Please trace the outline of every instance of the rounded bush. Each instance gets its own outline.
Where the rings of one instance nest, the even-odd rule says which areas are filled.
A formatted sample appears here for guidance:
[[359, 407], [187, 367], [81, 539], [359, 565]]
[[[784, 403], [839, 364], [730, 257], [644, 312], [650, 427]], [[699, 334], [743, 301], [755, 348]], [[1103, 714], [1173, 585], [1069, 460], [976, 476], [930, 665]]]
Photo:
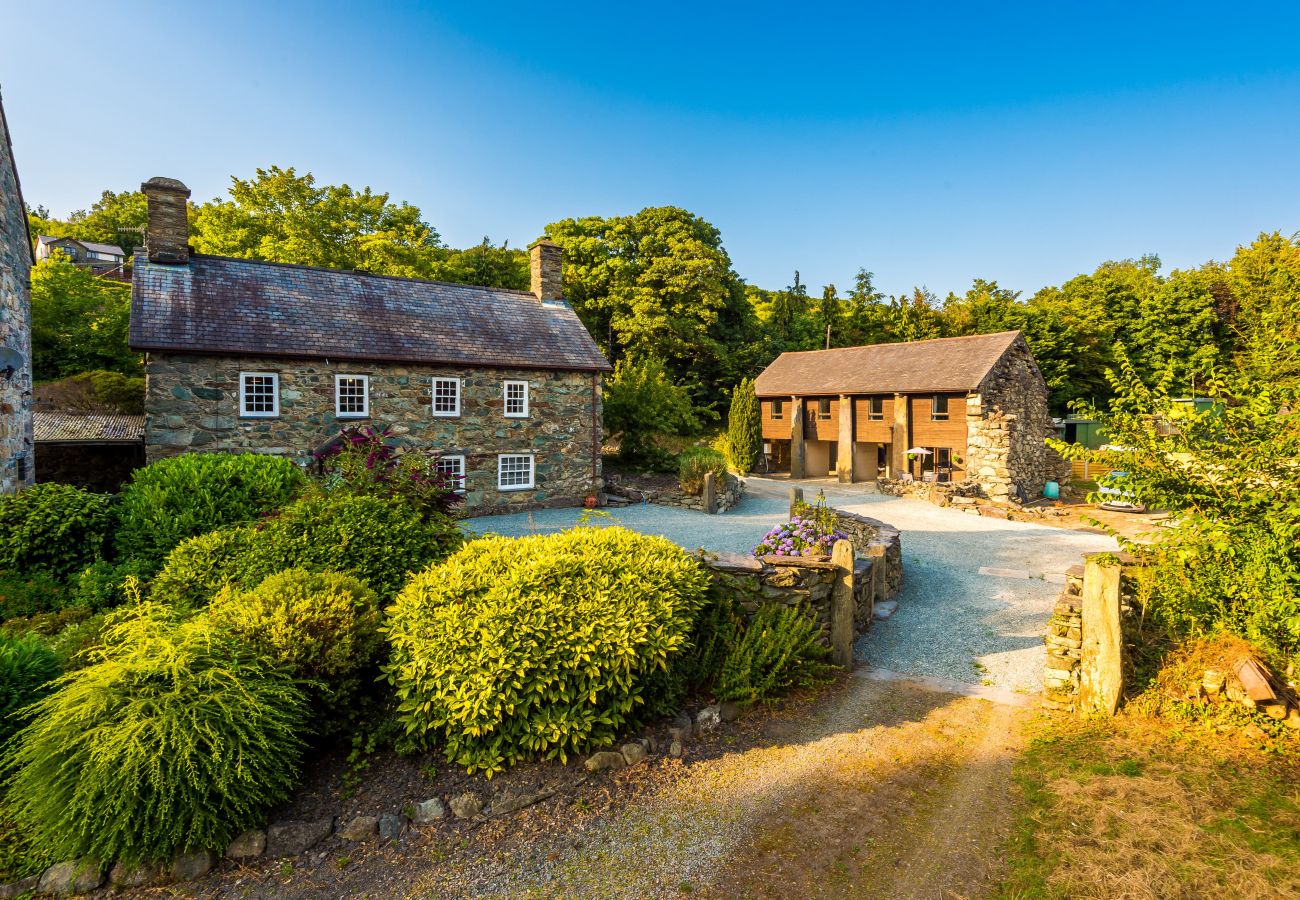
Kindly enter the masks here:
[[245, 585], [247, 557], [253, 543], [255, 532], [251, 526], [238, 525], [215, 530], [206, 534], [184, 540], [168, 554], [161, 569], [149, 585], [149, 598], [154, 602], [168, 605], [180, 611], [196, 610], [205, 606], [227, 584]]
[[372, 661], [380, 643], [378, 630], [381, 614], [376, 594], [359, 579], [334, 572], [313, 573], [298, 568], [268, 576], [254, 589], [242, 592], [228, 586], [214, 597], [208, 612], [215, 623], [252, 645], [268, 657], [304, 679], [328, 680], [353, 673]]
[[0, 636], [0, 745], [6, 743], [26, 717], [21, 711], [29, 705], [49, 693], [53, 681], [61, 672], [58, 656], [33, 634], [19, 637]]
[[688, 448], [679, 458], [679, 481], [682, 491], [690, 495], [698, 495], [702, 493], [706, 473], [713, 472], [720, 488], [727, 473], [727, 462], [724, 454], [712, 448], [704, 447]]
[[492, 536], [471, 542], [443, 563], [418, 574], [395, 600], [386, 629], [391, 645], [391, 661], [386, 671], [398, 694], [398, 715], [414, 738], [443, 737], [448, 758], [471, 771], [482, 770], [490, 775], [522, 759], [537, 755], [562, 759], [589, 746], [609, 743], [634, 716], [642, 697], [641, 678], [664, 667], [685, 644], [705, 596], [708, 579], [700, 565], [670, 541], [617, 528], [577, 529], [559, 534], [510, 539]]
[[58, 679], [55, 692], [36, 703], [32, 722], [16, 735], [3, 759], [8, 776], [7, 808], [17, 823], [59, 858], [119, 859], [127, 863], [171, 860], [175, 853], [224, 847], [237, 834], [264, 822], [267, 809], [286, 798], [297, 779], [307, 704], [293, 680], [243, 642], [215, 627], [205, 616], [181, 622], [161, 606], [144, 604], [115, 615], [97, 663]]
[[306, 485], [306, 478], [290, 459], [258, 454], [197, 453], [162, 459], [136, 472], [121, 494], [121, 524], [117, 537], [117, 549], [122, 556], [148, 561], [156, 567], [183, 540], [228, 525], [252, 521], [292, 501]]
[[47, 572], [57, 578], [66, 579], [101, 557], [114, 525], [111, 495], [89, 492], [69, 485], [45, 483], [27, 488], [13, 495], [0, 496], [0, 521], [5, 524], [0, 530], [0, 569], [29, 574], [37, 570]]
[[310, 495], [285, 508], [280, 515], [264, 524], [255, 534], [244, 568], [244, 586], [249, 587], [268, 575], [294, 568], [345, 573], [362, 579], [383, 598], [391, 599], [413, 573], [445, 557], [464, 541], [456, 522], [443, 515], [424, 520], [419, 512], [400, 500], [369, 495]]

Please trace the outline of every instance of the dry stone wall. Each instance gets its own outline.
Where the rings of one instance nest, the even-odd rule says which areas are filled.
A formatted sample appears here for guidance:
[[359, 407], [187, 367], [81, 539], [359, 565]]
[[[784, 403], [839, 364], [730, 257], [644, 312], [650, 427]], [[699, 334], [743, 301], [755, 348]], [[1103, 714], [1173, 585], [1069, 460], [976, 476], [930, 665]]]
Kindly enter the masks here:
[[[822, 628], [822, 641], [829, 646], [832, 590], [840, 570], [826, 557], [797, 557], [765, 556], [761, 558], [740, 554], [704, 554], [703, 561], [710, 570], [715, 588], [733, 600], [742, 617], [752, 616], [763, 604], [776, 603], [788, 606], [806, 605]], [[854, 634], [861, 634], [870, 626], [875, 606], [896, 596], [901, 589], [903, 581], [901, 539], [898, 530], [880, 521], [837, 510], [840, 529], [846, 533], [854, 547]]]
[[[186, 452], [239, 451], [282, 455], [307, 465], [313, 451], [335, 436], [343, 425], [391, 426], [394, 434], [416, 446], [466, 458], [466, 510], [476, 514], [522, 508], [581, 505], [587, 496], [602, 490], [598, 442], [600, 431], [600, 398], [591, 373], [496, 369], [475, 369], [299, 360], [215, 357], [184, 354], [151, 354], [147, 362], [146, 450], [149, 461]], [[273, 418], [244, 418], [239, 415], [239, 372], [271, 372], [279, 374], [280, 415]], [[335, 374], [369, 375], [370, 417], [339, 420], [335, 414], [334, 379]], [[498, 491], [497, 454], [535, 453], [535, 489]], [[431, 386], [433, 377], [461, 378], [461, 414], [457, 418], [432, 416]], [[529, 417], [508, 419], [504, 414], [503, 381], [520, 379], [529, 382]]]
[[1055, 434], [1047, 404], [1048, 393], [1044, 379], [1026, 343], [1021, 338], [1016, 340], [985, 378], [979, 391], [967, 397], [967, 443], [966, 478], [981, 485], [987, 499], [1006, 502], [1018, 487], [1029, 498], [1039, 497], [1047, 480], [1060, 480], [1067, 469], [1061, 457], [1045, 445], [1045, 439]]

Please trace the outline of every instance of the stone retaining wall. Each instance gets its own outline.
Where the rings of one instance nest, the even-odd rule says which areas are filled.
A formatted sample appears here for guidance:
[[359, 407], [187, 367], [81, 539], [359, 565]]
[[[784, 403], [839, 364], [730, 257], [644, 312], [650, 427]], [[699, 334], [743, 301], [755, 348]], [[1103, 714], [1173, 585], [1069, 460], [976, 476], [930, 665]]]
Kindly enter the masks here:
[[[789, 606], [806, 604], [822, 628], [822, 642], [829, 645], [832, 588], [840, 572], [828, 557], [753, 556], [733, 553], [704, 553], [701, 559], [711, 572], [715, 588], [733, 599], [742, 616], [752, 616], [763, 604], [778, 603]], [[903, 580], [901, 540], [898, 530], [875, 519], [837, 510], [838, 527], [848, 535], [855, 551], [853, 583], [855, 636], [865, 632], [872, 621], [876, 604], [892, 599], [901, 591]]]
[[[690, 495], [677, 488], [653, 490], [632, 487], [618, 482], [615, 477], [606, 481], [606, 493], [612, 497], [634, 502], [646, 502], [658, 505], [704, 512], [705, 504], [703, 495]], [[723, 513], [739, 504], [744, 494], [744, 480], [731, 473], [727, 473], [723, 483], [716, 495], [717, 513]]]

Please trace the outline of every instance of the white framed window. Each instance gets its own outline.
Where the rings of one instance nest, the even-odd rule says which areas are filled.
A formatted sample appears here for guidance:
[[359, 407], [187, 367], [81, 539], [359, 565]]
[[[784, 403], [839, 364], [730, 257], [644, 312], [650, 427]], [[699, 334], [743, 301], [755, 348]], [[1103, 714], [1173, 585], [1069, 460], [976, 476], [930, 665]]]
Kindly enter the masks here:
[[461, 455], [439, 456], [435, 461], [435, 470], [450, 479], [455, 481], [457, 493], [465, 493], [466, 487], [465, 457]]
[[455, 417], [460, 415], [461, 383], [460, 378], [433, 378], [432, 383], [432, 412], [434, 416], [445, 417]]
[[504, 382], [504, 413], [506, 417], [525, 418], [529, 416], [529, 382], [509, 380]]
[[368, 395], [368, 385], [369, 377], [365, 375], [348, 375], [336, 374], [335, 379], [336, 417], [343, 418], [369, 416]]
[[534, 458], [532, 454], [503, 454], [498, 456], [498, 490], [505, 491], [530, 489], [534, 488]]
[[278, 374], [261, 372], [240, 372], [240, 416], [245, 417], [275, 417], [279, 415], [279, 403]]

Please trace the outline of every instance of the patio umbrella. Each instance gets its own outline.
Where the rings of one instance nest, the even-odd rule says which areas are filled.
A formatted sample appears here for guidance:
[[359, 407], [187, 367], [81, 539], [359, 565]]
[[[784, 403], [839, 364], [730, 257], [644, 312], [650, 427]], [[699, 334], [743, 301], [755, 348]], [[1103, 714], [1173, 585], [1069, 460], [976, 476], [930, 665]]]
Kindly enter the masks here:
[[923, 447], [915, 447], [906, 451], [906, 455], [929, 455], [933, 452]]

